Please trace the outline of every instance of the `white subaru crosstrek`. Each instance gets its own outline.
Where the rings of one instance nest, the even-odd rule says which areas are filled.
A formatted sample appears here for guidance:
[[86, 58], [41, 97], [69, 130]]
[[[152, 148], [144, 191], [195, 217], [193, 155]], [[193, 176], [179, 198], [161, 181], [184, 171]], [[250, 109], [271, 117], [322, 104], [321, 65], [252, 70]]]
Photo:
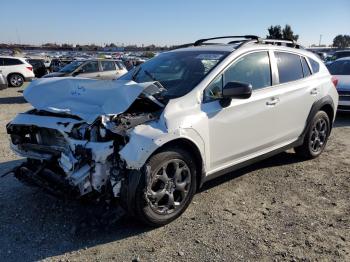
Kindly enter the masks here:
[[107, 199], [120, 204], [131, 214], [148, 224], [155, 226], [164, 225], [181, 215], [190, 203], [197, 189], [208, 180], [290, 148], [294, 148], [297, 155], [309, 159], [319, 156], [325, 148], [337, 112], [338, 98], [335, 82], [319, 58], [291, 41], [261, 39], [255, 36], [235, 36], [233, 41], [226, 44], [207, 44], [209, 40], [230, 38], [226, 37], [198, 40], [192, 45], [163, 53], [139, 66], [117, 80], [107, 81], [78, 78], [64, 78], [40, 79], [32, 83], [24, 92], [25, 99], [35, 108], [19, 115], [6, 126], [11, 138], [11, 147], [19, 155], [27, 158], [26, 162], [13, 170], [13, 174], [20, 180], [43, 187], [51, 193], [58, 195]]
[[18, 87], [22, 86], [25, 81], [31, 81], [35, 76], [33, 72], [33, 68], [32, 65], [27, 62], [25, 58], [6, 56], [0, 56], [0, 70], [7, 80], [9, 85], [13, 87]]

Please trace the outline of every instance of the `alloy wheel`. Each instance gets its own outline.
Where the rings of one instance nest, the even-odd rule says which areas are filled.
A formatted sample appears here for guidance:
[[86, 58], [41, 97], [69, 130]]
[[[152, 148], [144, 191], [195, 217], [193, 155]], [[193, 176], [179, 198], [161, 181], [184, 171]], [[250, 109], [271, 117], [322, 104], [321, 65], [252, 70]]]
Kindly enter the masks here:
[[172, 213], [183, 205], [185, 201], [189, 191], [191, 182], [191, 174], [190, 169], [186, 163], [182, 160], [178, 159], [173, 159], [162, 164], [152, 175], [149, 182], [147, 187], [146, 198], [152, 210], [157, 213], [163, 215]]
[[325, 119], [321, 118], [315, 123], [311, 132], [310, 139], [310, 147], [313, 152], [316, 153], [320, 152], [323, 148], [327, 140], [328, 131], [328, 127], [327, 123]]

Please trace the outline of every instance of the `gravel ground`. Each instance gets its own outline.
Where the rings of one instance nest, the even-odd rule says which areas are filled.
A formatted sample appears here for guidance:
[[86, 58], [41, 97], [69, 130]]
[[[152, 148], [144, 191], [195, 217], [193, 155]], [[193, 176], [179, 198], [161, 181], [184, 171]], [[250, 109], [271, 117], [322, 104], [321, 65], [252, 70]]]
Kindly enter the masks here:
[[[78, 222], [82, 215], [83, 207], [52, 198], [39, 190], [22, 185], [10, 176], [0, 179], [0, 256], [2, 261], [32, 261], [36, 260], [59, 261], [235, 261], [312, 261], [350, 261], [350, 115], [339, 115], [326, 151], [318, 159], [303, 162], [296, 158], [292, 151], [281, 154], [260, 163], [225, 176], [206, 184], [203, 190], [197, 194], [187, 211], [178, 219], [169, 225], [156, 229], [146, 228], [134, 221], [126, 218], [107, 228], [89, 227], [83, 232], [77, 233]], [[22, 161], [9, 150], [5, 124], [17, 114], [31, 107], [25, 102], [19, 89], [10, 89], [0, 91], [0, 175]]]

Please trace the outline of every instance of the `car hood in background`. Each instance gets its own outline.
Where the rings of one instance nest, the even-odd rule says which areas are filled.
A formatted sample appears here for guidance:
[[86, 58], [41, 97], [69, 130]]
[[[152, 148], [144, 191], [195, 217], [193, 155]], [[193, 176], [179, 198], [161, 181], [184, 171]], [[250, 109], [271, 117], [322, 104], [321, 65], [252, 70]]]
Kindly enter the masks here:
[[139, 84], [133, 81], [117, 80], [100, 80], [72, 77], [67, 78], [53, 78], [39, 79], [31, 83], [24, 91], [24, 98], [35, 108], [39, 110], [43, 110], [55, 113], [63, 113], [78, 116], [88, 123], [92, 123], [98, 116], [105, 115], [114, 115], [122, 113], [126, 111], [142, 92], [146, 87], [153, 86], [153, 82], [143, 83]]
[[62, 77], [66, 75], [66, 73], [60, 72], [52, 72], [54, 73], [50, 73], [42, 77], [45, 78], [60, 77]]
[[339, 91], [350, 91], [350, 75], [334, 75], [334, 77], [338, 80], [337, 89]]

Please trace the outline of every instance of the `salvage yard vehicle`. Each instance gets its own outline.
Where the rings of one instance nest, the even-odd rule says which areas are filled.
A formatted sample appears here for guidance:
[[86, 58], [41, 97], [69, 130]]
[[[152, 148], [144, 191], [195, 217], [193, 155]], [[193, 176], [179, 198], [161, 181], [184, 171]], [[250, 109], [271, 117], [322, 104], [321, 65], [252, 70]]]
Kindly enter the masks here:
[[13, 87], [18, 87], [22, 86], [25, 81], [30, 81], [35, 77], [33, 71], [33, 67], [27, 62], [25, 58], [6, 56], [0, 56], [0, 69], [7, 80], [9, 85]]
[[2, 71], [0, 71], [0, 90], [6, 89], [8, 86], [8, 84], [6, 78], [2, 73]]
[[350, 112], [350, 57], [345, 57], [337, 60], [331, 64], [327, 66], [331, 75], [333, 75], [337, 80], [337, 88], [339, 95], [339, 100], [338, 111], [343, 111]]
[[86, 60], [78, 60], [71, 62], [73, 63], [68, 64], [57, 72], [51, 73], [45, 76], [45, 78], [56, 77], [78, 76], [82, 77], [98, 79], [111, 79], [109, 80], [115, 79], [121, 76], [127, 72], [127, 70], [121, 61], [117, 60], [105, 59], [90, 59]]
[[33, 71], [35, 75], [35, 77], [39, 78], [47, 74], [48, 72], [48, 70], [47, 70], [44, 62], [46, 61], [42, 59], [29, 58], [25, 60], [33, 66]]
[[[24, 97], [35, 108], [27, 112], [18, 114], [7, 126], [7, 131], [11, 138], [11, 147], [19, 156], [26, 157], [27, 161], [14, 169], [13, 173], [19, 180], [40, 186], [54, 194], [114, 200], [135, 217], [149, 225], [156, 226], [167, 224], [181, 215], [189, 205], [196, 191], [205, 182], [218, 176], [291, 148], [295, 149], [296, 154], [306, 159], [316, 158], [323, 152], [330, 134], [338, 105], [338, 96], [334, 81], [322, 61], [314, 54], [305, 50], [295, 42], [260, 38], [256, 36], [247, 35], [201, 39], [186, 47], [162, 53], [130, 71], [119, 79], [110, 81], [78, 78], [50, 78], [36, 80], [24, 92]], [[228, 38], [235, 39], [227, 44], [209, 42]]]

